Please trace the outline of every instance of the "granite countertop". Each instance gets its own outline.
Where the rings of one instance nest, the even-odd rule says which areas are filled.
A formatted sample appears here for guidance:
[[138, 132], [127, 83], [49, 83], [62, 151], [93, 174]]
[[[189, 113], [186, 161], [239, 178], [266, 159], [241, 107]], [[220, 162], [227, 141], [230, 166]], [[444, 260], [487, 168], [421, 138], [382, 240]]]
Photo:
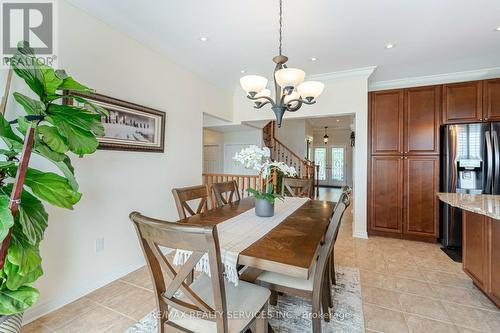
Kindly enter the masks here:
[[438, 198], [442, 201], [454, 207], [487, 216], [500, 221], [500, 195], [471, 194], [453, 193], [437, 193]]

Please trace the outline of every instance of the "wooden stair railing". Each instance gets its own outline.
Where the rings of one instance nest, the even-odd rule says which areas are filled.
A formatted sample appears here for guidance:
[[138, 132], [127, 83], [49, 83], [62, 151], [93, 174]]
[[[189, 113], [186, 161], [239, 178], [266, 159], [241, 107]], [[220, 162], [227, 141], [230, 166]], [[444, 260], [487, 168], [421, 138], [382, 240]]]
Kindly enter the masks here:
[[316, 168], [314, 162], [304, 158], [304, 159], [299, 156], [275, 137], [275, 121], [270, 121], [263, 129], [263, 142], [271, 151], [271, 159], [275, 161], [282, 162], [295, 168], [299, 178], [316, 179]]

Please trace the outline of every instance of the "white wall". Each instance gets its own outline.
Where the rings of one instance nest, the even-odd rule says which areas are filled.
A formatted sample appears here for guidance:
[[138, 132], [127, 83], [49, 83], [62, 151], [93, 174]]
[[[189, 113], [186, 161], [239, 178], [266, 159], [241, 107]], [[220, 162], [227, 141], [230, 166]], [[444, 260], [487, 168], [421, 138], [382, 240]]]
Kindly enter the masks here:
[[290, 149], [302, 159], [306, 157], [306, 120], [302, 119], [288, 119], [285, 126], [283, 124], [281, 128], [276, 128], [276, 138], [280, 141]]
[[[368, 100], [368, 78], [375, 68], [368, 68], [357, 70], [341, 72], [307, 78], [319, 80], [325, 83], [325, 89], [315, 105], [305, 106], [296, 113], [287, 113], [283, 122], [283, 126], [287, 126], [287, 119], [297, 118], [322, 117], [355, 113], [356, 145], [353, 151], [354, 158], [353, 163], [354, 173], [353, 177], [354, 201], [354, 210], [353, 233], [355, 237], [367, 237], [366, 227], [367, 219], [366, 207], [367, 203], [367, 164]], [[270, 109], [265, 107], [257, 111], [252, 106], [241, 89], [236, 89], [233, 100], [234, 106], [234, 122], [258, 120], [271, 120], [275, 117]]]
[[[134, 229], [128, 218], [129, 213], [136, 210], [148, 215], [169, 220], [177, 220], [175, 205], [170, 191], [174, 187], [192, 185], [201, 183], [202, 161], [202, 112], [217, 114], [230, 114], [232, 107], [232, 95], [219, 90], [178, 65], [91, 17], [64, 1], [59, 1], [59, 65], [80, 81], [94, 88], [100, 93], [140, 104], [166, 112], [167, 116], [165, 154], [110, 151], [100, 151], [83, 159], [72, 157], [83, 198], [72, 211], [49, 207], [49, 225], [41, 249], [45, 274], [37, 283], [41, 296], [37, 304], [27, 312], [25, 317], [27, 321], [63, 305], [143, 265], [144, 261]], [[104, 251], [96, 254], [94, 250], [96, 238], [105, 238]], [[25, 87], [18, 79], [13, 84], [13, 91], [23, 91]], [[14, 105], [10, 99], [7, 117], [13, 112]], [[45, 162], [35, 161], [41, 169], [50, 166]], [[5, 78], [5, 70], [0, 75]]]

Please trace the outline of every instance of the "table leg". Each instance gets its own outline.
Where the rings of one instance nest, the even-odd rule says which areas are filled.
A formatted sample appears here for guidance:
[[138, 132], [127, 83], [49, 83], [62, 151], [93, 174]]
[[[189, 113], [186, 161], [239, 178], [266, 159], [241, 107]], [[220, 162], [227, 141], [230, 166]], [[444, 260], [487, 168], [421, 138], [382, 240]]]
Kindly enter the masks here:
[[246, 267], [241, 270], [240, 269], [240, 274], [239, 279], [247, 282], [254, 283], [259, 275], [263, 272], [263, 270], [252, 267], [246, 266]]

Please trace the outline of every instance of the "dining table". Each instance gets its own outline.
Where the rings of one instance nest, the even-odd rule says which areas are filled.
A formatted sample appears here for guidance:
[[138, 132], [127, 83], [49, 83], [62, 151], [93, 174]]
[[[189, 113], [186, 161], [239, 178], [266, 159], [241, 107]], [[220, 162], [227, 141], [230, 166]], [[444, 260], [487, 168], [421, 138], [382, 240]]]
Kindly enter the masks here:
[[[330, 201], [308, 200], [262, 237], [241, 252], [238, 258], [238, 265], [244, 266], [238, 279], [250, 282], [254, 282], [263, 271], [269, 271], [303, 279], [308, 279], [316, 261], [320, 244], [324, 238], [327, 228], [334, 211], [335, 203]], [[255, 208], [255, 197], [247, 197], [212, 210], [180, 220], [179, 223], [185, 223], [195, 225], [216, 225]]]

